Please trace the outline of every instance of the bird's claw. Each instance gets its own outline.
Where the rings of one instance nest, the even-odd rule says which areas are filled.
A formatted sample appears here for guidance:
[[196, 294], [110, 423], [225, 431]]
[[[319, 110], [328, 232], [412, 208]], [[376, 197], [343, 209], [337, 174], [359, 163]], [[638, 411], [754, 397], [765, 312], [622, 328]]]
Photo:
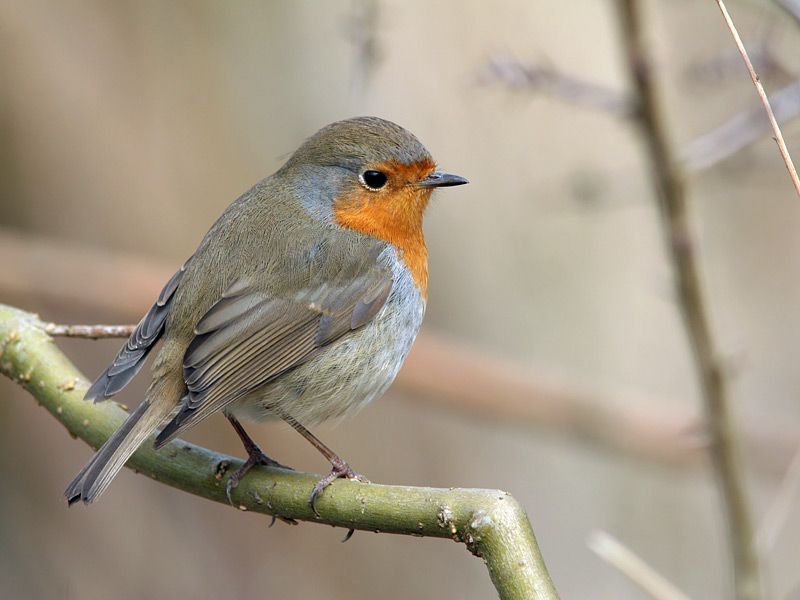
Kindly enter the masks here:
[[348, 541], [353, 535], [355, 531], [354, 529], [350, 528], [345, 536], [341, 541], [341, 543], [344, 543]]
[[227, 480], [226, 487], [226, 494], [228, 501], [231, 506], [235, 507], [232, 498], [232, 492], [234, 488], [238, 486], [239, 478], [234, 474]]
[[241, 480], [249, 471], [252, 467], [257, 465], [276, 468], [293, 471], [293, 468], [280, 463], [268, 456], [255, 445], [248, 449], [249, 456], [242, 466], [228, 478], [226, 485], [226, 495], [231, 506], [235, 506], [232, 500], [232, 492], [239, 484]]
[[[338, 461], [332, 463], [332, 468], [331, 472], [316, 483], [309, 498], [309, 505], [317, 518], [320, 517], [315, 505], [318, 496], [330, 485], [338, 478], [345, 478], [358, 481], [364, 483], [370, 483], [368, 479], [357, 473], [343, 460], [339, 459]], [[344, 541], [350, 538], [353, 533], [348, 533]]]

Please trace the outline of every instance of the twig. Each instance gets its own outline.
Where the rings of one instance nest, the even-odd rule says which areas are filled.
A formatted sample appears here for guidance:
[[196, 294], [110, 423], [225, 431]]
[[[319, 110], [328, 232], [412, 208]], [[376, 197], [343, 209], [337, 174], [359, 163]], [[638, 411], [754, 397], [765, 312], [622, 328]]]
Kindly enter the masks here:
[[363, 104], [372, 78], [383, 57], [378, 31], [380, 20], [380, 6], [376, 0], [352, 0], [352, 10], [347, 15], [346, 20], [343, 24], [344, 34], [353, 46], [355, 54], [351, 86], [353, 97], [356, 103]]
[[117, 338], [130, 337], [136, 325], [64, 325], [52, 323], [46, 323], [44, 326], [46, 332], [50, 335], [56, 337], [68, 337], [92, 339]]
[[599, 84], [563, 73], [548, 65], [525, 64], [513, 58], [499, 57], [490, 57], [478, 79], [483, 83], [501, 83], [509, 88], [540, 92], [576, 105], [610, 113], [616, 116], [630, 116], [634, 108], [630, 98], [624, 94]]
[[794, 20], [797, 25], [800, 25], [800, 0], [773, 0], [775, 4]]
[[[703, 58], [693, 62], [686, 70], [687, 79], [708, 89], [715, 87], [734, 78], [738, 81], [741, 76], [741, 56], [737, 49], [727, 47], [716, 51], [711, 57]], [[794, 75], [784, 65], [782, 60], [776, 55], [771, 43], [775, 37], [776, 25], [772, 21], [750, 44], [749, 55], [754, 66], [762, 76], [766, 74], [771, 76], [792, 79]], [[760, 114], [763, 118], [763, 109], [759, 107]], [[771, 101], [775, 107], [774, 95]]]
[[[462, 489], [443, 489], [366, 484], [339, 479], [315, 503], [320, 516], [316, 518], [307, 501], [318, 476], [279, 469], [259, 468], [250, 472], [233, 493], [232, 500], [238, 508], [291, 519], [323, 523], [344, 528], [410, 535], [449, 538], [465, 544], [468, 550], [484, 560], [500, 597], [511, 600], [557, 598], [524, 510], [508, 493], [498, 490]], [[89, 384], [52, 342], [43, 325], [34, 315], [0, 304], [0, 372], [22, 385], [73, 434], [97, 449], [116, 429], [128, 414], [113, 402], [95, 404], [82, 399]], [[225, 489], [227, 479], [242, 462], [177, 439], [157, 452], [147, 441], [126, 465], [160, 482], [208, 499], [228, 505]]]
[[[706, 446], [696, 440], [697, 418], [693, 412], [678, 408], [684, 404], [674, 399], [643, 398], [640, 394], [611, 390], [604, 392], [584, 388], [567, 379], [552, 376], [530, 364], [501, 359], [425, 329], [420, 336], [393, 386], [403, 400], [424, 403], [426, 409], [440, 408], [516, 425], [545, 427], [608, 452], [618, 452], [657, 462], [682, 467], [698, 465], [706, 454]], [[0, 227], [0, 256], [11, 257], [0, 271], [0, 297], [28, 302], [70, 304], [85, 311], [129, 319], [140, 318], [174, 270], [173, 265], [57, 242], [49, 238], [28, 236]], [[783, 474], [783, 468], [800, 443], [800, 433], [789, 423], [763, 415], [750, 415], [746, 422], [748, 448], [760, 472]]]
[[591, 533], [587, 540], [588, 547], [606, 562], [616, 568], [644, 591], [657, 600], [690, 600], [686, 595], [649, 565], [640, 557], [618, 540], [605, 531], [598, 530]]
[[[763, 107], [758, 106], [733, 116], [721, 125], [687, 143], [680, 151], [680, 158], [685, 168], [690, 171], [698, 171], [710, 168], [746, 147], [761, 139], [764, 134], [770, 130], [769, 122], [764, 118]], [[776, 118], [780, 123], [784, 123], [800, 115], [800, 81], [795, 81], [772, 95], [772, 104]]]
[[736, 28], [725, 5], [723, 0], [716, 0], [728, 28], [745, 63], [769, 120], [781, 155], [792, 180], [795, 190], [800, 198], [800, 178], [795, 168], [777, 121], [771, 107], [767, 95], [753, 66]]
[[757, 535], [758, 545], [763, 554], [773, 547], [787, 519], [790, 512], [797, 502], [798, 494], [800, 494], [800, 448], [798, 448], [774, 497], [763, 517]]
[[[478, 78], [483, 83], [500, 83], [510, 89], [523, 89], [549, 95], [573, 104], [610, 113], [616, 116], [630, 117], [635, 113], [633, 102], [621, 93], [602, 86], [556, 70], [548, 65], [526, 64], [513, 58], [491, 57]], [[756, 108], [741, 112], [714, 129], [697, 137], [684, 145], [679, 153], [685, 169], [692, 173], [709, 169], [748, 146], [760, 140], [765, 133], [772, 130], [769, 120], [764, 118], [764, 107], [760, 105]], [[777, 123], [784, 123], [800, 116], [800, 81], [795, 81], [772, 94], [771, 104]], [[763, 50], [765, 66], [777, 69], [775, 59]], [[731, 58], [741, 59], [739, 52], [734, 50], [735, 54]]]
[[650, 66], [643, 28], [642, 2], [638, 0], [619, 0], [622, 35], [626, 60], [639, 102], [639, 127], [646, 143], [654, 187], [660, 202], [662, 224], [675, 273], [679, 307], [696, 367], [704, 400], [711, 455], [723, 502], [730, 549], [732, 553], [735, 595], [740, 600], [749, 600], [761, 597], [761, 577], [749, 506], [744, 487], [744, 482], [723, 369], [712, 336], [690, 229], [684, 178], [670, 147]]

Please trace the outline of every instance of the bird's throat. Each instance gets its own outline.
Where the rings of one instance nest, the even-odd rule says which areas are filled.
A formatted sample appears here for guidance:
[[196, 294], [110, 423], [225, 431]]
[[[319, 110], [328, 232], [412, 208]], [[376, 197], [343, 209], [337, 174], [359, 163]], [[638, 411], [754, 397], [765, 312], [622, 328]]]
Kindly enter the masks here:
[[399, 256], [408, 268], [415, 284], [423, 298], [427, 298], [428, 276], [427, 252], [422, 225], [423, 215], [431, 194], [415, 189], [397, 190], [387, 197], [378, 197], [366, 190], [359, 190], [334, 202], [334, 213], [337, 224], [392, 244], [398, 251]]

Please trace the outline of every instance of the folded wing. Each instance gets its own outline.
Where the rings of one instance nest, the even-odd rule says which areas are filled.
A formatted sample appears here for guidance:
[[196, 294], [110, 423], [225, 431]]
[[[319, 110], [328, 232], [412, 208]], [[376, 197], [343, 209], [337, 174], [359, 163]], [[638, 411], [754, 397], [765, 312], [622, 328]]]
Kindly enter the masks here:
[[391, 270], [378, 261], [383, 244], [375, 244], [358, 260], [347, 261], [340, 269], [322, 271], [326, 276], [311, 277], [301, 288], [284, 292], [280, 296], [262, 291], [254, 279], [236, 281], [207, 312], [195, 327], [195, 336], [187, 349], [184, 359], [184, 378], [188, 391], [177, 414], [158, 436], [155, 447], [160, 447], [183, 431], [296, 366], [308, 360], [326, 346], [370, 321], [384, 305], [392, 289], [393, 281]]

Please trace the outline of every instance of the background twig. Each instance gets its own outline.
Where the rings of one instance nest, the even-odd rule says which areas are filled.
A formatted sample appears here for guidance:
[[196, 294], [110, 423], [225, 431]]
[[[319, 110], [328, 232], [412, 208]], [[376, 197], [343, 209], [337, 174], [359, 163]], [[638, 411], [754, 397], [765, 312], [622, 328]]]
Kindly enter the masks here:
[[689, 600], [687, 596], [669, 581], [656, 571], [640, 557], [614, 537], [602, 530], [598, 530], [591, 533], [587, 541], [588, 547], [606, 562], [616, 568], [656, 600]]
[[786, 473], [761, 521], [757, 536], [758, 545], [762, 552], [767, 552], [773, 547], [781, 532], [791, 511], [796, 505], [800, 490], [800, 447], [786, 470]]
[[627, 95], [602, 85], [558, 70], [550, 65], [525, 63], [510, 57], [493, 56], [489, 58], [479, 74], [478, 80], [483, 84], [498, 83], [512, 89], [541, 93], [571, 104], [601, 111], [620, 117], [629, 117], [633, 112], [633, 104]]
[[[763, 107], [759, 105], [749, 110], [736, 114], [714, 129], [693, 139], [681, 148], [680, 157], [686, 169], [690, 171], [698, 171], [710, 168], [750, 145], [762, 139], [767, 131], [770, 130], [770, 125], [764, 114]], [[771, 102], [776, 119], [780, 122], [784, 123], [800, 115], [800, 81], [796, 81], [773, 93]]]
[[724, 371], [713, 340], [689, 223], [685, 181], [678, 163], [671, 150], [654, 80], [644, 30], [643, 3], [638, 0], [621, 0], [619, 4], [622, 35], [626, 61], [639, 103], [639, 126], [645, 142], [654, 186], [660, 204], [663, 228], [676, 279], [678, 304], [694, 359], [704, 400], [711, 455], [723, 502], [727, 533], [733, 560], [735, 595], [741, 600], [759, 598], [761, 593], [760, 572], [749, 505], [746, 494], [733, 420], [731, 415]]
[[794, 20], [797, 25], [800, 25], [800, 0], [773, 0], [776, 5], [785, 12], [788, 16]]
[[724, 0], [716, 0], [728, 28], [733, 36], [736, 45], [745, 63], [771, 125], [780, 153], [792, 180], [796, 192], [800, 197], [800, 178], [796, 170], [777, 121], [764, 88], [754, 68], [731, 17], [723, 1]]

